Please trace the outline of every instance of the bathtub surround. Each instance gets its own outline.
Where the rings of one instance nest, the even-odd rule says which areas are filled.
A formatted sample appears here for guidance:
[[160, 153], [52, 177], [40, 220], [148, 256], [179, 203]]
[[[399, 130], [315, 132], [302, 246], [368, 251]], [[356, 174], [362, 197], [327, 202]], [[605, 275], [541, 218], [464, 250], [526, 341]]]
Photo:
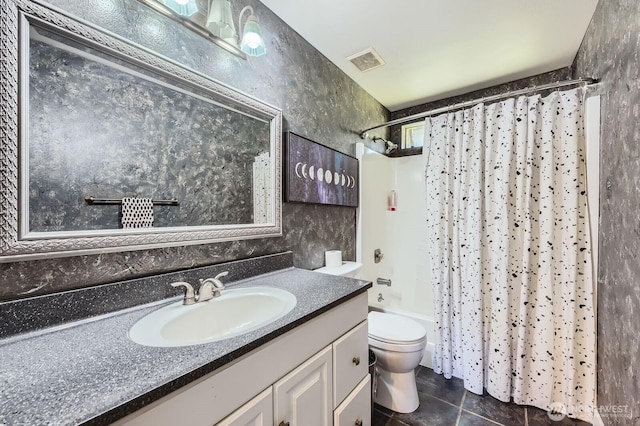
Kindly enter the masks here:
[[[638, 77], [640, 66], [640, 2], [633, 0], [600, 0], [573, 65], [573, 75], [591, 75], [599, 77], [602, 100], [600, 166], [600, 217], [597, 313], [598, 317], [598, 391], [597, 404], [605, 425], [640, 425], [640, 333], [640, 174], [640, 133], [637, 128], [640, 121], [640, 81]], [[615, 413], [610, 409], [620, 406], [623, 414]]]
[[[362, 263], [361, 277], [375, 283], [368, 295], [370, 309], [406, 317], [420, 324], [427, 331], [427, 341], [420, 365], [432, 367], [434, 340], [433, 303], [433, 291], [430, 275], [430, 265], [424, 261], [426, 254], [426, 228], [424, 218], [426, 211], [426, 200], [424, 195], [425, 156], [408, 156], [400, 158], [390, 158], [372, 150], [359, 143], [356, 151], [360, 161], [361, 187], [361, 205], [358, 218], [358, 261]], [[396, 211], [388, 211], [386, 199], [393, 188], [397, 192], [398, 204]], [[380, 249], [383, 257], [376, 263], [375, 250]], [[377, 284], [379, 279], [390, 281], [390, 286]]]
[[[239, 59], [179, 24], [163, 16], [136, 0], [51, 0], [50, 4], [64, 11], [130, 40], [195, 70], [283, 109], [284, 128], [315, 140], [322, 140], [335, 149], [351, 155], [352, 144], [359, 141], [358, 131], [388, 120], [388, 111], [258, 1], [248, 1], [259, 17], [269, 54], [259, 58]], [[7, 300], [106, 283], [289, 250], [293, 251], [295, 266], [311, 269], [323, 266], [325, 250], [340, 248], [346, 259], [355, 259], [355, 208], [285, 203], [283, 207], [284, 237], [191, 246], [0, 264], [0, 300]], [[232, 2], [234, 16], [241, 5]]]
[[585, 143], [583, 124], [583, 89], [575, 89], [550, 95], [513, 98], [428, 119], [426, 144], [426, 196], [429, 201], [426, 217], [428, 229], [428, 257], [431, 262], [435, 301], [436, 341], [434, 360], [434, 372], [463, 378], [467, 389], [480, 395], [484, 389], [497, 399], [546, 409], [555, 404], [564, 404], [563, 413], [591, 422], [595, 392], [595, 331], [591, 256], [586, 191]]

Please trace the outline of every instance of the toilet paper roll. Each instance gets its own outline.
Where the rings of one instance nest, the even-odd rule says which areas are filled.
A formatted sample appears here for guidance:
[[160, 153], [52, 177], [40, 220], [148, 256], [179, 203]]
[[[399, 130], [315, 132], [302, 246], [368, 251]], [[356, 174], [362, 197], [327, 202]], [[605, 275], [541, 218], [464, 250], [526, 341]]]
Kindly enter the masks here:
[[330, 267], [338, 267], [342, 265], [342, 252], [339, 250], [332, 250], [328, 251], [325, 251], [325, 266]]

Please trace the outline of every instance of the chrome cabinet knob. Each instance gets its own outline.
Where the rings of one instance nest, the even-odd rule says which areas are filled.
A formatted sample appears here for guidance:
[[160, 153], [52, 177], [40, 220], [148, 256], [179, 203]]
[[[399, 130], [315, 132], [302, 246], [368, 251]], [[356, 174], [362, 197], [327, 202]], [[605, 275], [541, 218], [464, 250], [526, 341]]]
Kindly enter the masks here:
[[360, 357], [353, 357], [352, 361], [357, 367], [360, 363]]
[[288, 422], [281, 421], [278, 426], [290, 426], [290, 423]]
[[363, 421], [360, 419], [356, 419], [355, 424], [355, 426], [363, 426]]

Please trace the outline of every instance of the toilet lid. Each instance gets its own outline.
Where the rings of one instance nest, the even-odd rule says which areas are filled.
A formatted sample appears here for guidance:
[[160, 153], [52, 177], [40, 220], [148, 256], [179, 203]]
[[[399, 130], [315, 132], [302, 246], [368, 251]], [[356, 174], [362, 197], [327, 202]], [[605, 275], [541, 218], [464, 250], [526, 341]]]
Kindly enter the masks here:
[[418, 342], [426, 337], [426, 331], [422, 325], [411, 319], [403, 316], [392, 314], [372, 311], [368, 315], [368, 330], [369, 336], [377, 340], [389, 342], [408, 343]]

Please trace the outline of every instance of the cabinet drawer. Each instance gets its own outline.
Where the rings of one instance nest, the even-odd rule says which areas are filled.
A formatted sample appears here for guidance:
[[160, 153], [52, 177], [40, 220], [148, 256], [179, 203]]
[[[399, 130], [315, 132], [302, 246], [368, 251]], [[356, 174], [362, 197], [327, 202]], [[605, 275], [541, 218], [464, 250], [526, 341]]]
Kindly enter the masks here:
[[361, 323], [334, 342], [333, 347], [333, 364], [334, 368], [333, 375], [333, 408], [337, 407], [353, 389], [365, 376], [368, 372], [368, 333], [367, 320]]
[[372, 421], [371, 416], [371, 380], [369, 374], [360, 382], [350, 395], [338, 406], [334, 412], [334, 426], [370, 426]]
[[273, 405], [272, 388], [270, 387], [248, 402], [215, 426], [271, 426], [273, 423]]

